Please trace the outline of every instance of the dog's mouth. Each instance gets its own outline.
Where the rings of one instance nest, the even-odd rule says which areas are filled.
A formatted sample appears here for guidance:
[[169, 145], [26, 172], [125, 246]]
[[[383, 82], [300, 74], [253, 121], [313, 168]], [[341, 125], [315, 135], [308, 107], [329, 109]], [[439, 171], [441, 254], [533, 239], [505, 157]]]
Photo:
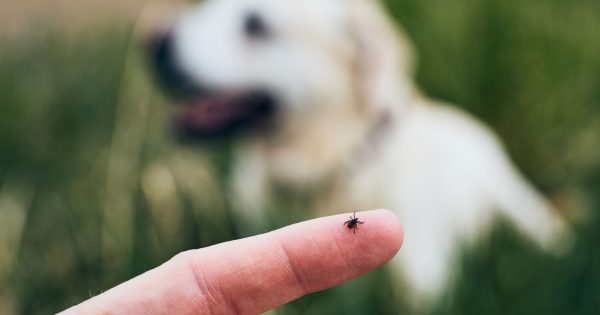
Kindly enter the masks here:
[[174, 126], [181, 139], [209, 139], [238, 134], [242, 131], [255, 131], [263, 129], [272, 124], [276, 109], [276, 102], [274, 97], [266, 91], [258, 90], [245, 92], [223, 93], [218, 92], [210, 93], [205, 93], [201, 96], [185, 98], [177, 109], [174, 118]]
[[194, 79], [178, 65], [172, 38], [169, 33], [155, 37], [149, 44], [149, 51], [154, 73], [159, 83], [165, 88], [165, 92], [177, 102], [173, 124], [181, 140], [218, 138], [263, 129], [273, 123], [278, 105], [275, 96], [267, 89], [257, 87], [238, 89], [209, 87]]

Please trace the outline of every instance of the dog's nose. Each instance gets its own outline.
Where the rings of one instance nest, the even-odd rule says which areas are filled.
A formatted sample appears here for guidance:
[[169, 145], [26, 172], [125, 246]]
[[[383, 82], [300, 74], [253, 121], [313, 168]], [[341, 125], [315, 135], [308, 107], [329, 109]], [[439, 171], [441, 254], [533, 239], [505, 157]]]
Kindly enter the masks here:
[[155, 72], [162, 84], [169, 88], [176, 88], [185, 78], [176, 63], [176, 59], [174, 51], [173, 36], [169, 33], [164, 33], [166, 34], [157, 35], [151, 41], [150, 47], [151, 61]]
[[161, 84], [166, 88], [168, 92], [175, 95], [184, 97], [192, 94], [196, 94], [200, 91], [198, 87], [181, 68], [178, 63], [174, 38], [170, 33], [167, 33], [155, 36], [151, 41], [150, 48], [150, 59], [156, 75]]

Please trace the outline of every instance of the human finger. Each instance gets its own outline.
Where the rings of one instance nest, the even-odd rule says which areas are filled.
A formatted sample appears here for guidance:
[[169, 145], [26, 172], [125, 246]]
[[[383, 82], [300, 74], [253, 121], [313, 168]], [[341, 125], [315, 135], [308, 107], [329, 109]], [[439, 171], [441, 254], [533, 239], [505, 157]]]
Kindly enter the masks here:
[[168, 262], [140, 276], [118, 286], [67, 311], [80, 314], [107, 313], [122, 314], [133, 313], [156, 314], [256, 314], [286, 303], [305, 294], [325, 289], [342, 283], [366, 272], [386, 262], [394, 256], [401, 246], [403, 236], [401, 226], [396, 216], [388, 210], [375, 210], [356, 213], [364, 223], [356, 232], [342, 225], [348, 218], [347, 214], [330, 216], [303, 222], [264, 234], [200, 249], [187, 251], [176, 256]]

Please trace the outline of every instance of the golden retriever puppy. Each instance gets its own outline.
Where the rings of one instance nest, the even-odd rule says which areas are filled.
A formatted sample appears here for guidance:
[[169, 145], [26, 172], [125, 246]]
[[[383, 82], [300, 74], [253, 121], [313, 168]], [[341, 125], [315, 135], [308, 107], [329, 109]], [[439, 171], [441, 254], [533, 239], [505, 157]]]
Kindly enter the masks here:
[[550, 249], [566, 230], [566, 225], [547, 202], [518, 172], [491, 131], [466, 113], [422, 95], [413, 82], [413, 51], [405, 35], [388, 18], [376, 0], [207, 0], [180, 15], [156, 44], [154, 53], [157, 72], [181, 104], [175, 119], [178, 131], [183, 137], [210, 138], [226, 135], [237, 138], [236, 163], [231, 185], [233, 202], [246, 222], [260, 223], [261, 213], [275, 187], [283, 186], [299, 194], [314, 193], [320, 198], [312, 211], [330, 211], [387, 208], [396, 212], [405, 226], [404, 246], [394, 263], [419, 302], [439, 296], [452, 277], [453, 262], [460, 246], [472, 242], [488, 232], [494, 219], [503, 216], [542, 247]]

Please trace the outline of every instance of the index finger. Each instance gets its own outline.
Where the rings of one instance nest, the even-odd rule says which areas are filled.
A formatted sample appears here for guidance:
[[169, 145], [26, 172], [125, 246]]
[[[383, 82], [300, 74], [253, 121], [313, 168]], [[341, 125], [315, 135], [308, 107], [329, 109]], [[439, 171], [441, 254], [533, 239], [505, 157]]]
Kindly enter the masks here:
[[386, 262], [394, 256], [401, 246], [403, 237], [401, 225], [393, 213], [385, 209], [356, 213], [362, 222], [356, 233], [340, 224], [348, 220], [348, 214], [331, 216], [298, 223], [269, 233], [182, 253], [161, 266], [110, 290], [69, 310], [88, 314], [99, 312], [159, 314], [163, 313], [176, 314], [256, 314], [286, 303], [303, 295], [337, 285], [366, 272]]

